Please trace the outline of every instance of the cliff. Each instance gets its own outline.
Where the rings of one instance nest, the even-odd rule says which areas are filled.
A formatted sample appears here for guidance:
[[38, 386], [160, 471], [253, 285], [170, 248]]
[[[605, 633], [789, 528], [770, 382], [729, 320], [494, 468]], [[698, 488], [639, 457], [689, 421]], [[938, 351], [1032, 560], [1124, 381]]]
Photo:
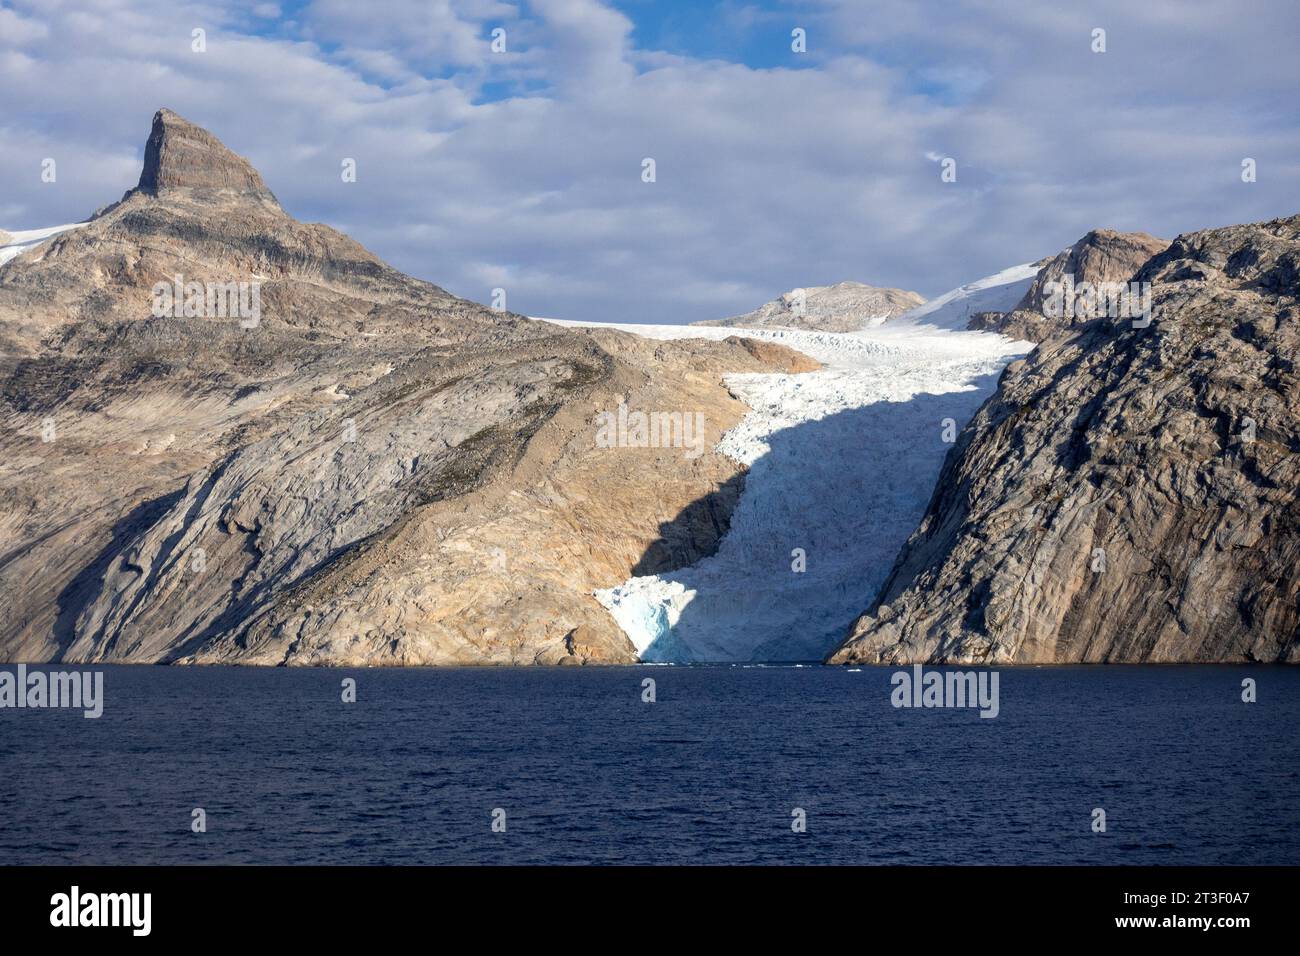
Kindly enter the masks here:
[[946, 462], [925, 517], [905, 547], [883, 589], [830, 660], [834, 662], [1122, 662], [1300, 661], [1300, 313], [1300, 217], [1185, 234], [1141, 267], [1133, 279], [1151, 283], [1154, 320], [1140, 329], [1128, 319], [1096, 318], [1050, 336], [1026, 359], [1005, 369], [997, 391], [964, 430]]

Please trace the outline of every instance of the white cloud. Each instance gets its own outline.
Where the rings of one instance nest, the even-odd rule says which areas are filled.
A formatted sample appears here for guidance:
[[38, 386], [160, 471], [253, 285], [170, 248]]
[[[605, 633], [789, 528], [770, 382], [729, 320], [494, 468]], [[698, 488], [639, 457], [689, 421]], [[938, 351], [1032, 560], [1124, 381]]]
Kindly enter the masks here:
[[[937, 292], [1008, 265], [1054, 252], [1092, 227], [1142, 228], [1159, 234], [1291, 213], [1300, 182], [1294, 100], [1300, 68], [1285, 52], [1298, 18], [1287, 3], [1263, 5], [1249, 18], [1206, 4], [1152, 4], [1106, 3], [1081, 11], [972, 3], [859, 5], [846, 2], [796, 8], [814, 43], [797, 64], [765, 69], [634, 48], [629, 17], [595, 0], [534, 0], [530, 3], [394, 0], [379, 6], [320, 0], [260, 37], [259, 5], [154, 0], [48, 3], [18, 0], [1, 11], [0, 78], [11, 106], [0, 121], [0, 167], [13, 229], [69, 221], [113, 200], [134, 183], [151, 113], [164, 104], [208, 128], [255, 163], [286, 207], [298, 217], [340, 225], [395, 265], [479, 301], [506, 283], [512, 309], [562, 317], [681, 322], [744, 312], [788, 288], [853, 279]], [[787, 48], [788, 18], [732, 5], [719, 9], [750, 33], [770, 29]], [[1241, 185], [1235, 172], [1246, 154], [1260, 161], [1260, 182]], [[1091, 54], [1087, 40], [1094, 19], [1108, 29], [1108, 53]], [[934, 161], [950, 154], [959, 161], [958, 183], [941, 183]], [[509, 55], [490, 53], [490, 29], [499, 23], [509, 31]], [[40, 183], [40, 158], [59, 158], [59, 183]], [[208, 29], [208, 53], [190, 51], [190, 30]], [[340, 182], [342, 158], [357, 159], [357, 183]], [[656, 159], [658, 182], [641, 182], [641, 160]], [[518, 95], [496, 102], [484, 95], [505, 88]]]
[[43, 39], [48, 35], [48, 28], [45, 24], [35, 20], [22, 17], [14, 11], [6, 8], [0, 8], [0, 46], [13, 47], [25, 43]]

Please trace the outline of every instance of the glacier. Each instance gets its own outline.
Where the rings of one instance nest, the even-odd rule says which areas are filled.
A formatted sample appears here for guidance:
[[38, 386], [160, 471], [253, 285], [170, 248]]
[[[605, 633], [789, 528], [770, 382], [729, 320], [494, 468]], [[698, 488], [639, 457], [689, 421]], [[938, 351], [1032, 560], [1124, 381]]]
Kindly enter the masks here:
[[838, 644], [884, 582], [899, 551], [923, 515], [952, 439], [994, 389], [1002, 367], [1034, 346], [993, 333], [958, 331], [949, 326], [974, 297], [981, 304], [1018, 300], [1026, 285], [1023, 267], [959, 289], [936, 309], [851, 333], [790, 330], [562, 322], [573, 326], [602, 324], [655, 339], [749, 337], [783, 343], [824, 363], [822, 370], [801, 374], [747, 373], [725, 376], [725, 385], [752, 410], [719, 441], [718, 450], [748, 467], [744, 488], [717, 552], [692, 565], [669, 573], [636, 577], [595, 593], [647, 663], [819, 661]]

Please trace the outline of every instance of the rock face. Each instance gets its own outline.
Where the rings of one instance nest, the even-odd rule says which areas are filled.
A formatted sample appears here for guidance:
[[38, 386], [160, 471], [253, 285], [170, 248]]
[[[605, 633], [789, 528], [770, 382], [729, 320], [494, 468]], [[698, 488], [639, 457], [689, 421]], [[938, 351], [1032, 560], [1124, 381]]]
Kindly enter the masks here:
[[802, 353], [773, 342], [758, 339], [729, 336], [724, 342], [742, 348], [760, 362], [776, 371], [792, 374], [819, 370], [822, 364]]
[[1025, 360], [1007, 367], [997, 392], [963, 431], [948, 458], [926, 516], [909, 541], [879, 595], [831, 662], [1018, 662], [1300, 661], [1300, 306], [1300, 220], [1300, 217], [1182, 235], [1141, 269], [1135, 278], [1152, 283], [1155, 319], [1149, 328], [1134, 328], [1128, 320], [1096, 319], [1045, 341]]
[[1074, 284], [1127, 283], [1138, 269], [1152, 257], [1168, 247], [1170, 242], [1142, 233], [1126, 233], [1100, 229], [1088, 233], [1077, 242], [1046, 262], [1020, 301], [1008, 312], [982, 312], [973, 316], [966, 328], [978, 331], [997, 331], [1016, 339], [1038, 342], [1082, 323], [1085, 319], [1063, 314], [1062, 309], [1053, 317], [1049, 302], [1054, 287], [1059, 288], [1064, 279]]
[[[635, 566], [688, 564], [717, 547], [745, 476], [711, 446], [746, 410], [720, 383], [723, 373], [791, 367], [803, 357], [777, 345], [761, 355], [740, 342], [653, 343], [611, 330], [575, 331], [486, 308], [399, 273], [329, 226], [299, 223], [283, 211], [255, 171], [205, 131], [164, 109], [155, 117], [140, 185], [92, 220], [23, 252], [0, 268], [0, 586], [0, 660], [360, 664], [616, 662], [633, 660], [634, 650], [591, 592], [624, 580]], [[608, 447], [597, 441], [596, 417], [620, 406], [701, 414], [704, 426], [699, 452], [666, 444]]]
[[145, 149], [144, 163], [137, 191], [153, 196], [161, 196], [178, 190], [191, 197], [220, 201], [235, 194], [243, 201], [256, 200], [279, 208], [278, 204], [258, 173], [247, 161], [231, 152], [210, 133], [165, 108], [155, 114], [152, 130]]
[[880, 288], [856, 282], [846, 281], [834, 285], [792, 290], [750, 313], [725, 319], [698, 322], [693, 325], [750, 328], [783, 327], [810, 330], [840, 332], [855, 331], [886, 320], [924, 303], [925, 299], [917, 293], [891, 288]]

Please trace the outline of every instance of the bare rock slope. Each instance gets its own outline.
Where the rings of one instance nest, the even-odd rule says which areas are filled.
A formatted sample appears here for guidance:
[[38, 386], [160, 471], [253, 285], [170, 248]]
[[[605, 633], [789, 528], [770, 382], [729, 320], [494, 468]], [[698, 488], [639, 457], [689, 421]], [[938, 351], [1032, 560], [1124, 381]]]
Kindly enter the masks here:
[[836, 332], [855, 331], [886, 320], [924, 303], [925, 299], [917, 293], [897, 289], [876, 287], [846, 280], [835, 285], [792, 290], [750, 313], [725, 319], [698, 322], [693, 325], [750, 328], [773, 328], [777, 327]]
[[[164, 109], [154, 119], [139, 185], [90, 221], [31, 248], [0, 268], [0, 558], [0, 660], [371, 664], [600, 662], [633, 660], [634, 649], [590, 592], [626, 579], [634, 567], [687, 565], [717, 547], [744, 479], [740, 468], [711, 447], [746, 410], [721, 384], [722, 373], [794, 367], [803, 358], [780, 346], [758, 353], [737, 342], [650, 342], [611, 330], [574, 331], [485, 308], [394, 270], [349, 238], [324, 225], [300, 223], [285, 213], [253, 167], [199, 127]], [[677, 447], [600, 447], [592, 420], [622, 403], [630, 408], [701, 412], [706, 423], [699, 455]], [[216, 313], [202, 294], [176, 311], [156, 310], [155, 285], [179, 279], [185, 289], [246, 283], [260, 291], [259, 315]]]
[[1300, 661], [1300, 235], [1300, 216], [1265, 223], [1209, 230], [1181, 236], [1142, 267], [1135, 279], [1153, 283], [1154, 324], [1137, 330], [1130, 321], [1099, 318], [1045, 340], [1027, 359], [1007, 367], [997, 392], [964, 430], [948, 458], [924, 520], [907, 544], [881, 592], [831, 662], [1019, 662]]

